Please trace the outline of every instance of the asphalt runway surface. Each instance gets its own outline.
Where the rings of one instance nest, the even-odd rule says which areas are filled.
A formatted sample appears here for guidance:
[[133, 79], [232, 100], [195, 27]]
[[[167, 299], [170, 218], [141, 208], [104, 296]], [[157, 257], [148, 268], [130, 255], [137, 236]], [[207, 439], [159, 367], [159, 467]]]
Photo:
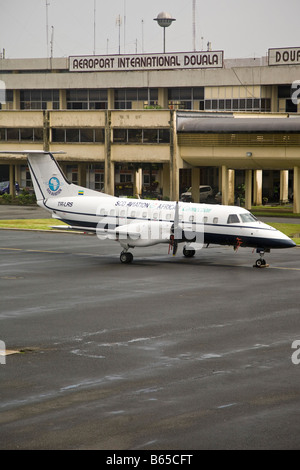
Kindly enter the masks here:
[[200, 250], [194, 259], [185, 259], [179, 251], [176, 257], [167, 254], [169, 248], [163, 245], [145, 249], [134, 249], [134, 262], [129, 266], [119, 262], [120, 246], [112, 241], [100, 240], [95, 236], [55, 233], [0, 230], [1, 288], [0, 340], [4, 342], [7, 355], [1, 358], [0, 449], [60, 449], [149, 450], [252, 449], [300, 449], [300, 364], [292, 360], [300, 357], [292, 346], [293, 342], [300, 339], [299, 316], [300, 304], [300, 249], [275, 250], [265, 256], [271, 267], [262, 269], [252, 268], [257, 255], [250, 249], [239, 249], [236, 254], [232, 248], [218, 246]]

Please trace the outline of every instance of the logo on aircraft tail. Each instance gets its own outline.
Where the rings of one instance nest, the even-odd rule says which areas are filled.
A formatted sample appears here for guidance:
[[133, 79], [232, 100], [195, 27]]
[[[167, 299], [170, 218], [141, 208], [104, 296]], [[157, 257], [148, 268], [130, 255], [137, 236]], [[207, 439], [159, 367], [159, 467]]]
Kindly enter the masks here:
[[50, 195], [55, 196], [59, 194], [63, 190], [59, 187], [61, 186], [60, 182], [58, 178], [53, 176], [49, 179], [48, 186], [47, 190]]

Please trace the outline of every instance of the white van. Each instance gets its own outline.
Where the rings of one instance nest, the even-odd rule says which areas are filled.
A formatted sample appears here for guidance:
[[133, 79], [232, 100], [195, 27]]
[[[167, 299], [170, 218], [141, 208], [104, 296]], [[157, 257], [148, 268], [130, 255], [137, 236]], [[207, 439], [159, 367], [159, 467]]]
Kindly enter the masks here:
[[[200, 197], [199, 201], [200, 203], [207, 202], [208, 198], [212, 196], [213, 196], [213, 188], [212, 190], [211, 186], [205, 185], [200, 185], [199, 188], [200, 193]], [[190, 189], [186, 192], [181, 194], [181, 201], [185, 201], [187, 202], [191, 201], [191, 192], [192, 188], [188, 188]]]

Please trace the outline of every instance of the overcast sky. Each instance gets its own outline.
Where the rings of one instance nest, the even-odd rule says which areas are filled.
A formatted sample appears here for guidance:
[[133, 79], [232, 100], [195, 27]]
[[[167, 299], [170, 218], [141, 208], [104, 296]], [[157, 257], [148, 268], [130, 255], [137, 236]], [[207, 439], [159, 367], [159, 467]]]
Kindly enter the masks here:
[[[50, 43], [53, 30], [53, 57], [67, 57], [71, 55], [91, 55], [94, 51], [94, 44], [96, 54], [118, 54], [119, 46], [122, 54], [163, 52], [163, 29], [153, 20], [162, 10], [170, 13], [176, 20], [166, 31], [166, 52], [185, 52], [194, 50], [193, 27], [193, 0], [13, 0], [0, 0], [0, 53], [4, 49], [7, 58], [45, 57], [51, 53]], [[215, 0], [211, 1], [195, 0], [196, 5], [195, 38], [197, 50], [207, 49], [207, 43], [210, 42], [213, 50], [224, 50], [224, 58], [259, 57], [266, 55], [268, 49], [274, 47], [300, 47], [300, 0]], [[96, 33], [94, 42], [94, 4], [96, 4], [96, 13], [95, 17]], [[122, 24], [120, 28], [115, 22], [120, 14]], [[48, 15], [48, 44], [46, 21]]]

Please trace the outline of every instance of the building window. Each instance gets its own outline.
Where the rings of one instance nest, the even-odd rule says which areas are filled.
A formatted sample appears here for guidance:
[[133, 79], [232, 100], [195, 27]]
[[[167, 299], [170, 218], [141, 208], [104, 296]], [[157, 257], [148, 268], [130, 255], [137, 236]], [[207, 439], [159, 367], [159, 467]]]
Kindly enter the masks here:
[[43, 141], [43, 128], [0, 128], [0, 141], [28, 141], [30, 142]]
[[38, 110], [55, 109], [59, 109], [59, 90], [20, 90], [20, 108], [21, 110], [25, 109]]
[[67, 109], [79, 110], [80, 109], [92, 110], [97, 109], [107, 109], [108, 97], [107, 93], [107, 89], [70, 89], [72, 90], [67, 90], [66, 95], [67, 105]]
[[78, 166], [67, 165], [66, 170], [66, 174], [68, 181], [69, 181], [74, 184], [78, 184]]
[[100, 128], [95, 129], [91, 128], [72, 128], [68, 129], [62, 128], [52, 128], [52, 142], [69, 143], [69, 142], [88, 143], [104, 143], [104, 129]]
[[130, 183], [132, 180], [132, 174], [120, 174], [120, 183]]
[[249, 98], [247, 99], [243, 98], [238, 99], [206, 99], [204, 106], [205, 110], [224, 111], [248, 111], [267, 112], [271, 112], [271, 100], [267, 98], [262, 99], [256, 98]]
[[195, 88], [187, 87], [178, 87], [174, 88], [168, 88], [168, 103], [170, 109], [197, 109], [204, 110], [204, 87], [193, 87]]
[[170, 129], [139, 129], [113, 129], [113, 143], [134, 143], [149, 144], [170, 143]]
[[11, 90], [1, 89], [0, 87], [0, 111], [2, 108], [2, 104], [10, 103], [11, 105], [13, 102], [13, 91]]
[[158, 88], [125, 88], [123, 89], [115, 89], [114, 96], [115, 94], [115, 101], [114, 105], [115, 109], [143, 109], [149, 106], [157, 106], [158, 102]]
[[94, 189], [99, 191], [103, 191], [104, 189], [104, 172], [97, 172], [96, 170], [95, 175], [95, 187]]
[[33, 192], [33, 186], [29, 169], [27, 166], [28, 165], [21, 165], [20, 168], [20, 179], [19, 184], [20, 182], [20, 187], [27, 190], [32, 190]]
[[104, 189], [104, 163], [100, 163], [98, 164], [89, 164], [87, 168], [87, 179], [86, 184], [88, 188], [93, 189], [97, 191], [103, 191]]

